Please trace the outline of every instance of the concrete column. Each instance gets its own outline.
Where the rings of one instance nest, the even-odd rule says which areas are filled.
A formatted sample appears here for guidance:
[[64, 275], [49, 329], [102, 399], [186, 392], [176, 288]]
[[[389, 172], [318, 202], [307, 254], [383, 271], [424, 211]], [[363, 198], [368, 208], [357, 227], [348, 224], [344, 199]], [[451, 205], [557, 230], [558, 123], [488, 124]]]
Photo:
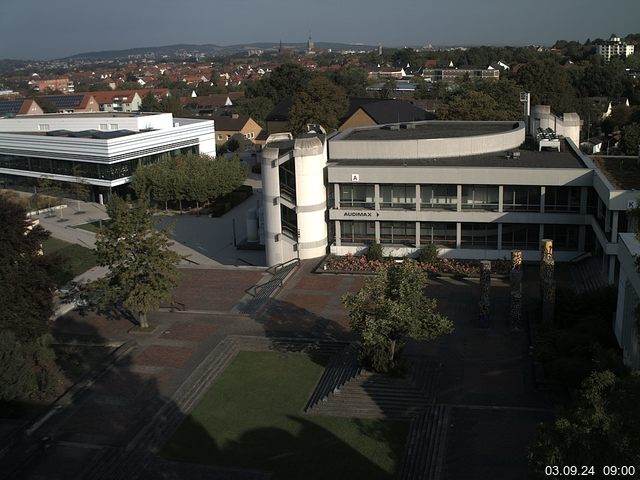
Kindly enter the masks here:
[[580, 194], [580, 214], [584, 214], [583, 215], [587, 214], [588, 192], [588, 187], [581, 187]]
[[578, 248], [579, 251], [583, 252], [585, 251], [586, 233], [586, 226], [584, 225], [580, 225], [579, 227]]
[[335, 207], [336, 209], [340, 209], [340, 184], [336, 183], [333, 188], [334, 188], [334, 201]]
[[380, 240], [380, 223], [379, 221], [375, 221], [375, 243], [381, 243]]
[[421, 207], [421, 187], [418, 183], [415, 187], [416, 189], [415, 195], [416, 203], [416, 211], [420, 211]]
[[374, 183], [374, 199], [375, 209], [376, 211], [380, 209], [380, 185], [376, 183], [375, 185]]
[[458, 222], [456, 224], [456, 248], [461, 248], [461, 234], [462, 236], [461, 228], [461, 224], [462, 223]]
[[415, 243], [418, 248], [421, 246], [420, 235], [420, 222], [415, 222], [416, 236], [416, 241]]
[[618, 228], [619, 212], [617, 211], [613, 211], [612, 214], [611, 236], [611, 242], [613, 243], [617, 243]]
[[457, 211], [460, 212], [462, 211], [462, 185], [457, 185]]
[[540, 224], [539, 227], [539, 240], [542, 240], [544, 237], [544, 224]]
[[601, 218], [602, 214], [603, 203], [598, 196], [597, 201], [597, 218]]
[[500, 223], [498, 225], [498, 229], [497, 248], [498, 250], [502, 250], [502, 239], [503, 225], [504, 224]]
[[[498, 212], [501, 213], [504, 211], [503, 206], [504, 187], [505, 186], [501, 185], [497, 188], [499, 188], [498, 193], [499, 199], [498, 208]], [[500, 244], [500, 239], [499, 242]]]
[[615, 280], [615, 276], [616, 256], [614, 255], [610, 255], [609, 258], [608, 279], [608, 281], [609, 285], [613, 285]]
[[[541, 185], [540, 190], [540, 213], [545, 213], [545, 201], [546, 187]], [[541, 235], [541, 240], [542, 238], [542, 233]]]
[[605, 233], [607, 233], [611, 232], [611, 211], [608, 209], [606, 209], [605, 214]]
[[335, 241], [335, 245], [337, 246], [341, 246], [341, 222], [337, 220], [335, 221], [334, 221]]
[[264, 232], [265, 248], [267, 265], [272, 266], [283, 262], [283, 257], [280, 201], [280, 192], [278, 162], [279, 152], [277, 148], [269, 147], [265, 147], [261, 154], [262, 181], [263, 189], [262, 193], [263, 197], [262, 205], [264, 218]]

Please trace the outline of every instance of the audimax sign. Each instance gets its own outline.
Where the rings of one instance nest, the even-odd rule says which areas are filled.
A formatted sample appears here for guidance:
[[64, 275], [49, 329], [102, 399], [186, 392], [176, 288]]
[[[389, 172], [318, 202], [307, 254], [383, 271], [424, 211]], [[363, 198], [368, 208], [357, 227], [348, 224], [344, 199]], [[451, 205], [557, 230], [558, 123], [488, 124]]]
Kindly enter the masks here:
[[[343, 217], [373, 217], [373, 212], [348, 212], [348, 211], [343, 213]], [[379, 213], [375, 211], [375, 216], [379, 218]]]

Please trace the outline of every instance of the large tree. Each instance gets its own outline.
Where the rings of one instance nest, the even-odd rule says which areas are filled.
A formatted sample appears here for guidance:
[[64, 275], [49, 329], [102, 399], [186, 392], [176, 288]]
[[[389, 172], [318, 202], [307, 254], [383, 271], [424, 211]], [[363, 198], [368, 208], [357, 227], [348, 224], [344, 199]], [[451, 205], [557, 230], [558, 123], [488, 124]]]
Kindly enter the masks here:
[[251, 98], [256, 97], [267, 97], [275, 104], [286, 97], [294, 95], [302, 90], [312, 77], [311, 73], [303, 67], [292, 63], [286, 63], [277, 67], [271, 72], [265, 75], [261, 80], [247, 83], [245, 90], [246, 96]]
[[304, 90], [293, 97], [293, 102], [289, 114], [289, 124], [294, 133], [304, 133], [307, 124], [320, 124], [328, 131], [333, 131], [337, 129], [343, 116], [346, 112], [348, 107], [348, 99], [344, 89], [325, 77], [316, 77], [305, 86]]
[[453, 331], [453, 324], [447, 317], [438, 313], [436, 300], [426, 298], [427, 276], [414, 261], [406, 260], [401, 264], [397, 264], [382, 270], [366, 282], [363, 288], [357, 292], [347, 294], [341, 299], [349, 311], [350, 327], [361, 336], [362, 342], [360, 352], [361, 362], [366, 366], [380, 372], [392, 371], [398, 367], [398, 353], [402, 347], [404, 339], [429, 340]]
[[49, 330], [49, 319], [53, 312], [53, 294], [55, 286], [48, 273], [52, 267], [51, 262], [40, 254], [42, 244], [50, 235], [39, 225], [33, 226], [26, 216], [25, 210], [0, 194], [0, 230], [2, 239], [0, 253], [0, 330], [12, 330], [19, 339], [29, 340], [40, 336]]
[[100, 230], [96, 239], [96, 255], [99, 265], [110, 268], [107, 275], [85, 286], [82, 293], [86, 299], [103, 308], [113, 306], [124, 306], [137, 320], [142, 328], [148, 327], [147, 314], [158, 309], [163, 302], [171, 300], [173, 290], [177, 285], [178, 270], [177, 266], [181, 259], [179, 255], [170, 249], [171, 244], [166, 231], [157, 229], [147, 202], [139, 201], [131, 205], [115, 195], [106, 208], [111, 221]]
[[518, 71], [515, 77], [517, 82], [527, 91], [531, 93], [531, 100], [533, 105], [549, 105], [554, 112], [558, 114], [575, 111], [576, 107], [576, 97], [568, 74], [566, 68], [562, 66], [553, 60], [536, 60], [522, 66]]

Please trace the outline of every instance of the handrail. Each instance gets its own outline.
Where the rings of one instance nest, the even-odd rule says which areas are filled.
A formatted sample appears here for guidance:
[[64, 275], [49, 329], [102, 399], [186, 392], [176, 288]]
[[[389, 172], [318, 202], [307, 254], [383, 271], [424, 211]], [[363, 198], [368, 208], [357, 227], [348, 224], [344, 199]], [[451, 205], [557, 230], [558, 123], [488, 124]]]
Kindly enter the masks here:
[[299, 258], [295, 258], [279, 264], [278, 264], [268, 268], [267, 272], [272, 274], [274, 275], [279, 271], [287, 267], [291, 264], [296, 263], [294, 264], [298, 265], [300, 264], [300, 260]]
[[253, 297], [257, 296], [258, 293], [261, 289], [274, 283], [278, 283], [278, 287], [282, 287], [283, 285], [283, 280], [279, 278], [274, 278], [262, 284], [253, 286], [253, 287], [246, 292]]

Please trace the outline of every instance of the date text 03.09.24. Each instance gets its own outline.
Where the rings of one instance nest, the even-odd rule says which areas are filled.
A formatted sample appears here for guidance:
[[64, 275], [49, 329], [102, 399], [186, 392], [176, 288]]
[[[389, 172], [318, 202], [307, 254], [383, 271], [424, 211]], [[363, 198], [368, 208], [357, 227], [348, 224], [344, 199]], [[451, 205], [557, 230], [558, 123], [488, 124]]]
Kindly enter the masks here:
[[551, 478], [589, 477], [589, 476], [598, 478], [607, 477], [634, 477], [637, 471], [635, 466], [624, 466], [606, 465], [601, 467], [597, 467], [585, 465], [578, 466], [570, 465], [559, 466], [555, 465], [545, 466], [545, 475]]

